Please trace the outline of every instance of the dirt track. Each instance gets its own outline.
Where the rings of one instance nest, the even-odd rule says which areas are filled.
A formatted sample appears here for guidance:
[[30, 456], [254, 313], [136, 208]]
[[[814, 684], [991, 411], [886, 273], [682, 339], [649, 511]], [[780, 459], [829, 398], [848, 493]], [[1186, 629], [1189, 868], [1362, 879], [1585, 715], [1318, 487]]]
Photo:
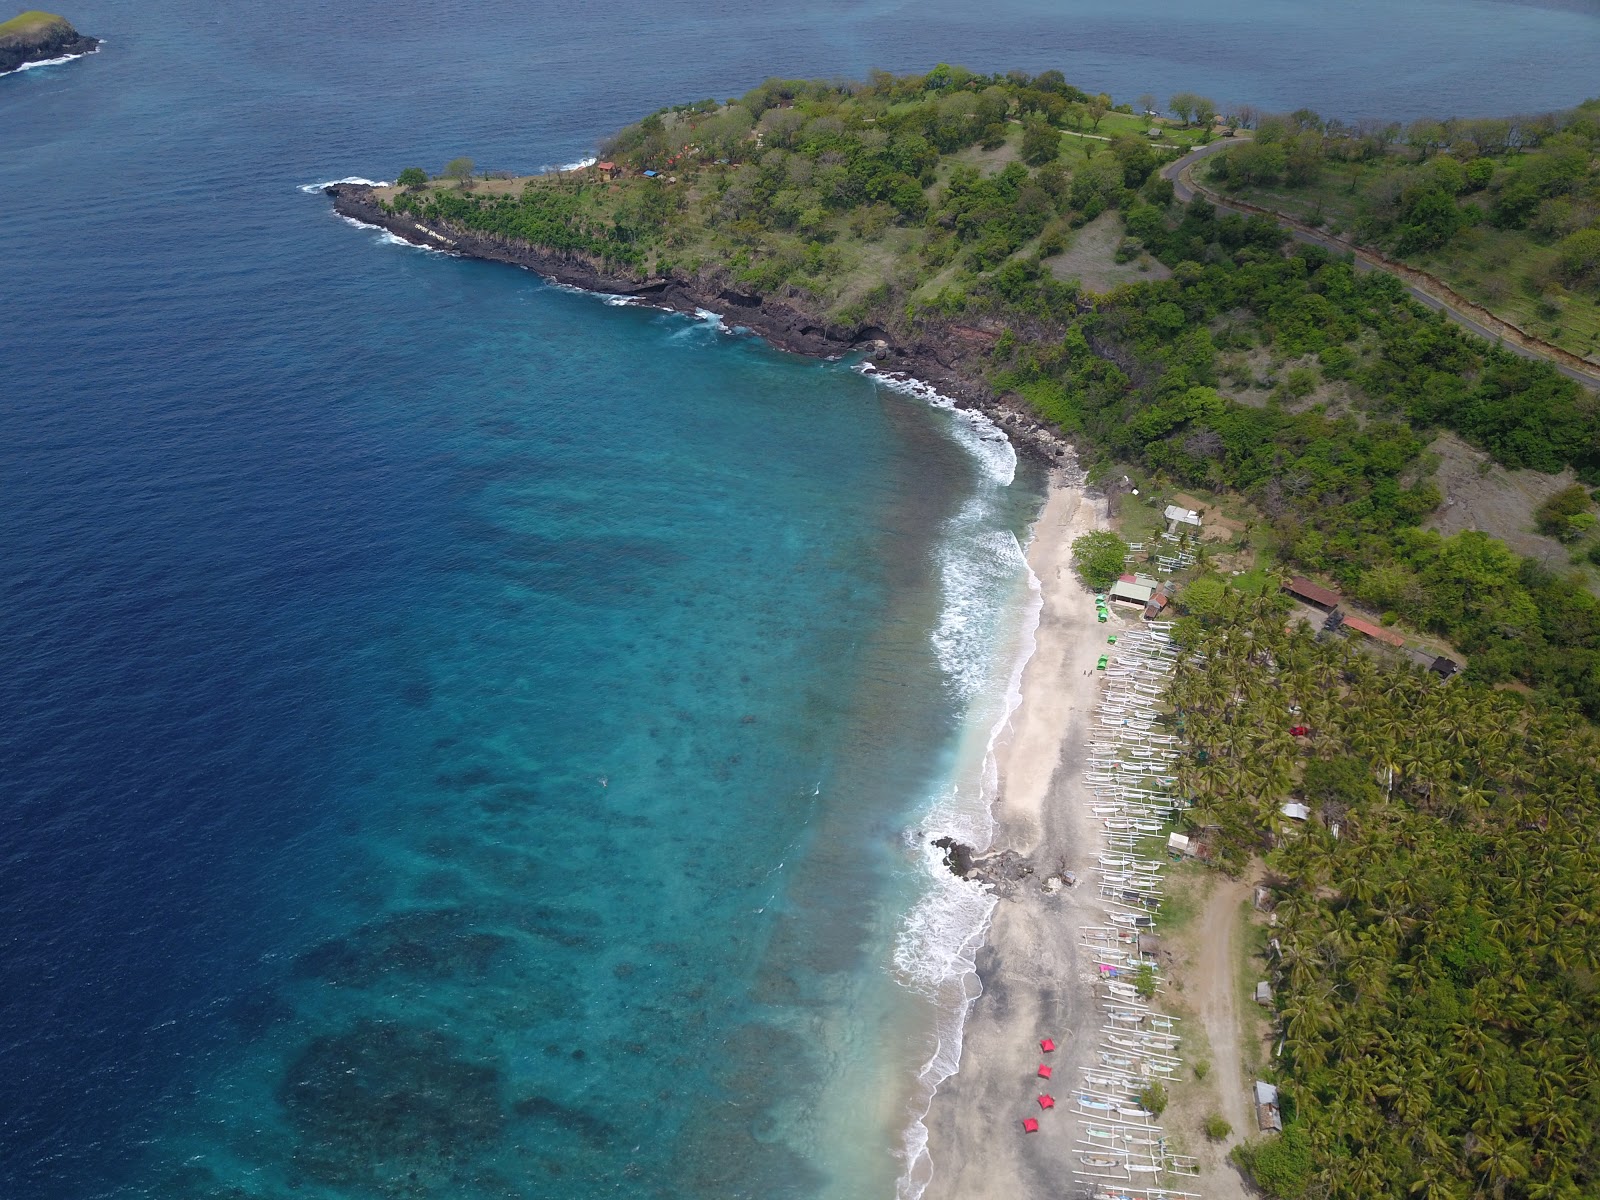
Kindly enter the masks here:
[[1426, 306], [1440, 312], [1464, 328], [1523, 357], [1547, 361], [1563, 375], [1591, 389], [1600, 390], [1600, 367], [1535, 337], [1460, 295], [1439, 278], [1364, 248], [1348, 240], [1323, 233], [1283, 215], [1246, 202], [1222, 197], [1193, 179], [1192, 168], [1201, 159], [1237, 143], [1225, 138], [1191, 152], [1162, 169], [1162, 176], [1173, 182], [1176, 198], [1186, 202], [1199, 195], [1220, 209], [1243, 215], [1258, 215], [1270, 218], [1289, 231], [1296, 240], [1317, 245], [1338, 254], [1353, 253], [1358, 269], [1384, 270], [1398, 277], [1412, 296]]

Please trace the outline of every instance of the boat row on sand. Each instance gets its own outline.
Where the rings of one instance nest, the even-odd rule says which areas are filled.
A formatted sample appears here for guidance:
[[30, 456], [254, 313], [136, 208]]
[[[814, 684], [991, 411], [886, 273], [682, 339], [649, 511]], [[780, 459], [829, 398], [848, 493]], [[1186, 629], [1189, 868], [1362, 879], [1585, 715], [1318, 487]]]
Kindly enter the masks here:
[[1170, 623], [1150, 622], [1111, 637], [1084, 774], [1092, 818], [1103, 839], [1096, 868], [1104, 921], [1079, 929], [1103, 1021], [1097, 1048], [1073, 1087], [1076, 1174], [1090, 1200], [1198, 1200], [1197, 1193], [1177, 1189], [1183, 1180], [1198, 1175], [1196, 1159], [1175, 1152], [1155, 1113], [1145, 1106], [1153, 1100], [1153, 1085], [1174, 1085], [1181, 1077], [1179, 1020], [1158, 1010], [1163, 987], [1155, 937], [1163, 895], [1160, 878], [1167, 863], [1144, 848], [1182, 804], [1173, 794], [1179, 740], [1160, 719], [1160, 707], [1178, 652], [1170, 640]]

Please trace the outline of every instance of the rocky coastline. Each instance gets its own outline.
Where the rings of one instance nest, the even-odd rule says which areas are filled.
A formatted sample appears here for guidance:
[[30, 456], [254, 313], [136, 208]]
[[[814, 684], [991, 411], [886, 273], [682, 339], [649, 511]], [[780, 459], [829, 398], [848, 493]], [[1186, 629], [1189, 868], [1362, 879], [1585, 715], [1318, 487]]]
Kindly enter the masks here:
[[69, 23], [63, 19], [20, 33], [0, 36], [0, 75], [8, 74], [30, 64], [62, 58], [79, 56], [95, 52], [101, 43], [99, 39], [81, 34]]
[[982, 413], [997, 424], [1020, 451], [1048, 466], [1071, 463], [1075, 448], [1055, 430], [1040, 422], [1018, 397], [997, 395], [984, 381], [986, 354], [1002, 330], [947, 324], [924, 331], [916, 340], [905, 343], [877, 325], [838, 325], [807, 311], [792, 299], [752, 294], [709, 272], [689, 278], [678, 274], [641, 280], [609, 273], [589, 258], [437, 223], [427, 224], [383, 207], [368, 184], [334, 183], [325, 189], [339, 215], [389, 232], [413, 244], [438, 251], [523, 267], [552, 282], [604, 294], [627, 296], [639, 302], [678, 312], [715, 311], [784, 351], [829, 359], [860, 352], [883, 378], [922, 382], [955, 402], [958, 408]]

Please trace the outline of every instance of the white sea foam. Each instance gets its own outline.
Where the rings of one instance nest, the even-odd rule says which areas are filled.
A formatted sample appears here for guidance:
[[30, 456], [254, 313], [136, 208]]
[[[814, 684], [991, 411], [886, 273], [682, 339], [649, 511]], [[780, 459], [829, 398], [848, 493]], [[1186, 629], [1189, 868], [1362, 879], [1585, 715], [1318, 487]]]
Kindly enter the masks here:
[[33, 69], [65, 64], [98, 52], [101, 47], [106, 43], [102, 40], [99, 46], [92, 50], [79, 54], [72, 54], [23, 64], [8, 72], [0, 72], [0, 76], [18, 73]]
[[386, 181], [376, 181], [360, 177], [353, 176], [334, 180], [329, 180], [314, 184], [299, 185], [297, 190], [303, 193], [314, 194], [320, 193], [332, 186], [339, 184], [349, 184], [376, 187], [385, 187], [391, 185]]
[[695, 315], [701, 322], [709, 326], [718, 332], [729, 332], [724, 320], [723, 315], [703, 308], [695, 308]]
[[447, 255], [451, 252], [441, 248], [410, 241], [395, 234], [386, 228], [335, 212], [336, 218], [355, 228], [373, 231], [379, 234], [377, 241], [381, 244], [396, 245], [432, 254]]
[[[934, 798], [917, 831], [906, 834], [924, 863], [927, 881], [922, 895], [903, 921], [894, 950], [895, 975], [903, 985], [932, 1001], [936, 1014], [934, 1051], [917, 1075], [910, 1122], [904, 1133], [904, 1170], [897, 1183], [898, 1200], [919, 1200], [933, 1175], [925, 1119], [939, 1086], [958, 1071], [965, 1024], [973, 1003], [982, 991], [975, 967], [997, 900], [981, 886], [954, 877], [929, 839], [942, 834], [983, 852], [991, 845], [994, 833], [993, 804], [999, 789], [997, 750], [1022, 699], [1022, 675], [1035, 648], [1043, 591], [1015, 534], [996, 524], [997, 509], [1015, 477], [1017, 457], [1009, 438], [985, 415], [966, 410], [925, 382], [863, 364], [855, 369], [882, 385], [939, 408], [953, 410], [952, 433], [978, 463], [982, 472], [975, 492], [948, 523], [941, 539], [938, 565], [942, 596], [940, 615], [931, 634], [932, 647], [957, 702], [963, 706], [970, 733], [944, 792]], [[1014, 624], [1007, 620], [1010, 599], [1023, 578], [1028, 591]]]
[[1014, 481], [1017, 459], [1015, 449], [1002, 429], [986, 415], [975, 410], [961, 408], [956, 400], [941, 393], [930, 384], [900, 372], [884, 372], [868, 361], [852, 368], [885, 388], [919, 399], [933, 407], [952, 411], [958, 419], [952, 427], [956, 437], [978, 460], [992, 481], [1002, 486], [1008, 486]]
[[986, 504], [977, 499], [970, 501], [950, 524], [941, 550], [939, 564], [944, 603], [931, 640], [940, 665], [957, 700], [970, 702], [989, 681], [991, 660], [1000, 631], [994, 628], [994, 596], [1015, 578], [1025, 561], [1021, 546], [1010, 530], [985, 528]]
[[598, 161], [596, 157], [590, 156], [574, 162], [552, 166], [547, 164], [540, 168], [540, 173], [546, 173], [554, 171], [565, 172], [579, 170], [592, 166]]
[[943, 864], [943, 853], [931, 844], [927, 830], [936, 830], [980, 851], [990, 847], [994, 829], [992, 806], [998, 791], [997, 748], [1022, 700], [1022, 676], [1034, 650], [1042, 606], [1042, 588], [1023, 557], [1029, 592], [1022, 614], [1002, 701], [989, 728], [976, 781], [958, 774], [925, 817], [923, 828], [906, 836], [918, 844], [928, 878], [927, 888], [902, 925], [894, 950], [895, 973], [904, 985], [934, 1002], [936, 1012], [935, 1051], [918, 1072], [912, 1104], [912, 1118], [904, 1134], [904, 1170], [897, 1183], [897, 1200], [919, 1200], [933, 1176], [925, 1118], [940, 1085], [958, 1071], [966, 1019], [982, 990], [975, 968], [976, 955], [984, 943], [997, 900], [979, 885], [959, 879]]

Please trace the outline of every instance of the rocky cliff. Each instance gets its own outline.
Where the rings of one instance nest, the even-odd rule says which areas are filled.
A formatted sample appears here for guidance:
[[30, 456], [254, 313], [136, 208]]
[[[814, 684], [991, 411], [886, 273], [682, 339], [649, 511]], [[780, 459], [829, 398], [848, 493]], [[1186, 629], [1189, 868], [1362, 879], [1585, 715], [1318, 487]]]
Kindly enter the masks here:
[[0, 75], [10, 72], [32, 63], [93, 52], [100, 44], [98, 39], [81, 34], [63, 17], [32, 10], [0, 25]]

